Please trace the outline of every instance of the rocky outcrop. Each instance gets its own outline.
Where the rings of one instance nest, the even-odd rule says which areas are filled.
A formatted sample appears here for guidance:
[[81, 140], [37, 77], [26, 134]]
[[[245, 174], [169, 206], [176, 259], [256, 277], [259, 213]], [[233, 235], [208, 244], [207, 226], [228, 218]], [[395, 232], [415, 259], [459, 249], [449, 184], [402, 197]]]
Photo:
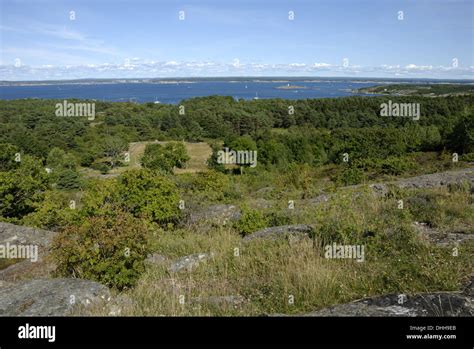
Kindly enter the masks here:
[[39, 253], [44, 255], [49, 247], [56, 233], [54, 232], [41, 229], [15, 225], [8, 223], [0, 222], [0, 244], [4, 244], [8, 242], [9, 244], [28, 245], [35, 245], [39, 246]]
[[168, 258], [162, 254], [154, 253], [150, 255], [145, 259], [145, 263], [149, 265], [161, 265], [165, 264], [168, 260]]
[[424, 223], [415, 222], [411, 225], [415, 230], [421, 237], [423, 239], [430, 243], [440, 246], [449, 247], [455, 246], [466, 242], [470, 240], [474, 239], [474, 234], [470, 233], [462, 232], [442, 232], [432, 228], [428, 224]]
[[200, 264], [206, 261], [214, 256], [214, 254], [200, 253], [195, 254], [183, 257], [172, 263], [168, 269], [171, 272], [178, 272], [183, 270], [190, 271], [194, 269]]
[[457, 293], [428, 293], [411, 296], [403, 296], [394, 294], [365, 299], [345, 304], [337, 305], [309, 313], [303, 314], [301, 316], [336, 316], [345, 317], [343, 316], [382, 317], [398, 317], [402, 316], [421, 317], [431, 316], [435, 317], [464, 316], [474, 316], [474, 310], [471, 297]]
[[208, 226], [212, 225], [219, 226], [225, 226], [232, 222], [240, 219], [241, 215], [241, 210], [237, 206], [231, 205], [220, 204], [218, 205], [214, 205], [203, 208], [201, 208], [190, 213], [186, 220], [186, 224], [191, 225], [202, 223]]
[[392, 186], [402, 189], [415, 189], [430, 188], [443, 187], [453, 185], [458, 185], [464, 182], [474, 185], [474, 168], [468, 168], [460, 170], [441, 172], [413, 177], [385, 183], [375, 183], [368, 186], [377, 194], [384, 197], [389, 191], [389, 187]]
[[23, 281], [12, 284], [7, 284], [0, 288], [0, 316], [63, 316], [70, 315], [76, 306], [81, 306], [86, 307], [99, 302], [107, 302], [110, 298], [110, 294], [107, 287], [96, 282], [79, 279], [38, 279], [34, 280]]
[[27, 259], [17, 259], [15, 263], [0, 271], [0, 280], [11, 281], [34, 277], [46, 277], [54, 268], [49, 261], [44, 258], [49, 254], [51, 242], [57, 233], [41, 229], [15, 225], [8, 223], [0, 222], [0, 245], [5, 248], [13, 246], [34, 246], [35, 251], [37, 251], [37, 260]]
[[266, 228], [253, 233], [244, 237], [242, 241], [247, 242], [256, 239], [265, 238], [263, 239], [287, 238], [290, 236], [299, 236], [303, 235], [305, 236], [309, 236], [313, 230], [311, 226], [302, 224], [298, 225], [289, 225], [273, 227]]

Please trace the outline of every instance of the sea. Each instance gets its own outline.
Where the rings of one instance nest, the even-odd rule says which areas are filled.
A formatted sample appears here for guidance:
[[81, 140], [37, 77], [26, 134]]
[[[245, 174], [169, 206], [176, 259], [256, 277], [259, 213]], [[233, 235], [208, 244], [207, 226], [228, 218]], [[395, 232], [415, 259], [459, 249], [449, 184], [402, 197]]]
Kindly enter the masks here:
[[[385, 84], [402, 83], [425, 83], [433, 81], [425, 80], [364, 79], [328, 78], [313, 80], [262, 80], [236, 81], [231, 79], [227, 80], [212, 81], [192, 80], [157, 82], [99, 82], [50, 83], [0, 84], [0, 99], [7, 100], [32, 98], [37, 99], [84, 99], [106, 101], [143, 103], [148, 102], [174, 104], [187, 99], [214, 95], [225, 96], [246, 100], [257, 99], [305, 99], [342, 97], [360, 95], [355, 89]], [[452, 83], [452, 80], [446, 81], [436, 80], [436, 83]], [[464, 83], [460, 79], [458, 83]]]

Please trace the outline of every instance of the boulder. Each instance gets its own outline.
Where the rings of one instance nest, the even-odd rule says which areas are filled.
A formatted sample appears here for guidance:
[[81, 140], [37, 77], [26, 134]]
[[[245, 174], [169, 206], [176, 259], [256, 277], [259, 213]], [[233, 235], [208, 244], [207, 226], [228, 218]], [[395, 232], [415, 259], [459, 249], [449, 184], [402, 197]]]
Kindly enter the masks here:
[[35, 251], [37, 251], [37, 260], [27, 259], [18, 259], [12, 264], [5, 268], [0, 270], [0, 280], [9, 281], [13, 281], [21, 279], [35, 277], [47, 277], [54, 268], [49, 261], [45, 257], [50, 253], [50, 246], [57, 233], [41, 229], [15, 225], [8, 223], [0, 222], [0, 243], [5, 249], [14, 245], [21, 246], [31, 245], [35, 247]]
[[230, 222], [239, 220], [241, 216], [241, 210], [237, 206], [231, 205], [220, 204], [218, 205], [214, 205], [199, 209], [190, 213], [186, 222], [188, 224], [194, 224], [205, 223], [206, 225], [227, 226]]
[[9, 243], [10, 245], [14, 244], [21, 245], [37, 245], [39, 254], [42, 255], [46, 254], [49, 247], [56, 233], [54, 232], [41, 229], [22, 226], [20, 226], [8, 223], [0, 222], [0, 244], [4, 244]]
[[384, 183], [378, 183], [370, 184], [369, 186], [377, 196], [386, 196], [389, 191], [389, 185], [403, 189], [416, 189], [429, 188], [444, 187], [454, 185], [458, 185], [464, 182], [474, 185], [474, 168], [461, 169], [463, 170], [441, 172], [412, 177]]
[[467, 232], [441, 232], [435, 229], [431, 228], [428, 224], [424, 223], [415, 222], [411, 225], [415, 230], [421, 237], [423, 239], [429, 242], [440, 246], [449, 247], [453, 247], [466, 242], [474, 238], [474, 234]]
[[35, 280], [22, 281], [12, 284], [8, 284], [0, 289], [0, 316], [69, 316], [77, 304], [86, 307], [101, 301], [105, 302], [111, 299], [109, 289], [105, 286], [96, 282], [80, 279], [33, 279]]
[[147, 264], [156, 265], [161, 265], [166, 263], [168, 259], [167, 258], [166, 256], [156, 253], [152, 253], [154, 254], [150, 254], [145, 260], [146, 265]]
[[441, 316], [445, 317], [456, 316], [474, 316], [474, 309], [472, 303], [472, 298], [459, 293], [434, 293], [420, 294], [412, 296], [406, 296], [400, 304], [400, 295], [394, 294], [370, 298], [349, 303], [337, 305], [302, 315], [303, 316], [332, 316], [338, 316], [342, 317], [347, 316], [352, 317], [356, 316], [369, 317], [396, 317], [407, 316], [412, 317]]
[[244, 237], [242, 241], [247, 242], [256, 239], [263, 238], [265, 239], [286, 238], [304, 235], [305, 236], [309, 236], [313, 230], [312, 226], [301, 224], [297, 225], [289, 225], [273, 227], [266, 228], [253, 233]]
[[190, 271], [197, 267], [201, 263], [206, 261], [214, 256], [213, 254], [202, 253], [193, 254], [188, 256], [183, 257], [172, 263], [168, 269], [171, 272], [178, 272], [182, 270]]

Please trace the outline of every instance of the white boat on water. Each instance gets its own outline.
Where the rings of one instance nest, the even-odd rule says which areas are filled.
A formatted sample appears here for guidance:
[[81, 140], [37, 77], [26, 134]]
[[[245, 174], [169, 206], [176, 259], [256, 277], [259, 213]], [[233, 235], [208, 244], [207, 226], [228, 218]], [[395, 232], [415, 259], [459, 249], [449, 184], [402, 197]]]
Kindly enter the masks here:
[[259, 99], [258, 94], [257, 92], [255, 97], [253, 97], [254, 100], [258, 100]]

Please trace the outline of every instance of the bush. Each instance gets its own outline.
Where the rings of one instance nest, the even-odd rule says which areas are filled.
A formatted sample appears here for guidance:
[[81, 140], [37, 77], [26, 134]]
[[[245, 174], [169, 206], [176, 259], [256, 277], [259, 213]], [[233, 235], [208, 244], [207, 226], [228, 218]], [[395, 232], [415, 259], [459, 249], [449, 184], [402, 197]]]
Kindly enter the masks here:
[[120, 290], [134, 286], [141, 274], [145, 269], [144, 261], [149, 252], [147, 237], [147, 228], [143, 222], [124, 212], [120, 212], [114, 217], [89, 217], [82, 226], [69, 226], [55, 238], [52, 247], [52, 255], [57, 265], [56, 274], [63, 276], [83, 278], [97, 281]]
[[192, 190], [194, 194], [198, 194], [202, 198], [211, 201], [221, 201], [225, 199], [226, 195], [231, 194], [230, 187], [230, 182], [229, 177], [220, 172], [212, 170], [206, 172], [198, 173], [193, 183]]
[[19, 167], [19, 163], [15, 161], [16, 155], [19, 151], [17, 147], [7, 143], [0, 143], [0, 171], [8, 171], [16, 168]]
[[81, 179], [79, 174], [77, 171], [70, 169], [61, 169], [57, 175], [57, 188], [62, 189], [76, 189], [81, 187]]
[[103, 174], [107, 174], [111, 169], [109, 165], [107, 163], [103, 162], [95, 161], [89, 167], [93, 169], [99, 171]]
[[147, 169], [131, 170], [126, 172], [120, 177], [118, 187], [118, 194], [124, 209], [131, 213], [136, 217], [143, 217], [150, 221], [163, 225], [170, 223], [176, 223], [180, 216], [178, 191], [174, 182], [162, 175], [158, 175]]
[[44, 192], [47, 188], [47, 183], [46, 172], [42, 166], [40, 161], [28, 155], [23, 155], [19, 167], [8, 172], [0, 172], [0, 216], [11, 219], [20, 219], [24, 216], [34, 211], [35, 205], [43, 200]]
[[474, 152], [470, 153], [463, 154], [460, 158], [460, 160], [466, 162], [474, 162]]
[[75, 223], [79, 223], [81, 220], [81, 216], [79, 210], [72, 209], [69, 207], [70, 199], [64, 192], [58, 191], [46, 191], [44, 201], [34, 204], [35, 211], [24, 217], [21, 221], [22, 225], [32, 226], [54, 231], [62, 227]]
[[380, 166], [382, 174], [396, 175], [400, 175], [415, 167], [415, 164], [409, 160], [403, 158], [397, 157], [389, 157], [381, 162]]
[[240, 219], [233, 226], [244, 236], [264, 228], [266, 227], [268, 223], [261, 212], [245, 207], [244, 207], [242, 211], [242, 215]]
[[346, 186], [359, 184], [363, 182], [365, 178], [365, 175], [363, 170], [356, 167], [349, 166], [345, 166], [343, 170], [337, 175], [336, 175], [334, 179], [336, 183]]
[[143, 157], [141, 159], [141, 163], [143, 167], [155, 170], [160, 170], [169, 173], [173, 171], [174, 167], [180, 168], [184, 168], [186, 163], [190, 159], [187, 153], [184, 144], [179, 142], [170, 142], [163, 146], [159, 144], [147, 144]]

